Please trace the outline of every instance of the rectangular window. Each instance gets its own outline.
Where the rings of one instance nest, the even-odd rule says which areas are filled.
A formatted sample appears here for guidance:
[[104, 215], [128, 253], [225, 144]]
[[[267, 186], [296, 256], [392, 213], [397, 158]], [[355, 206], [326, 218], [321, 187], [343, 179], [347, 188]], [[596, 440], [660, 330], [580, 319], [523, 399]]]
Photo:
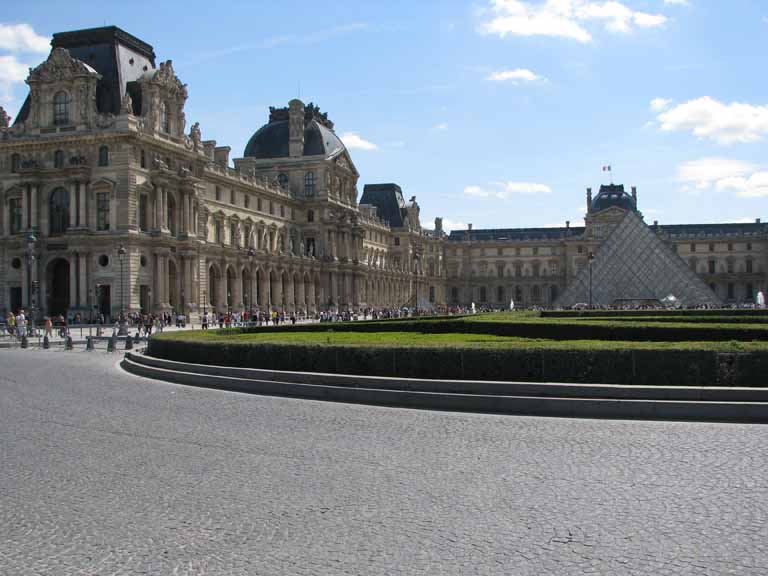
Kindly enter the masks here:
[[480, 303], [481, 302], [486, 302], [487, 300], [487, 296], [486, 287], [482, 286], [484, 287], [480, 287], [479, 296]]
[[692, 243], [691, 245], [690, 243], [690, 252], [696, 252], [696, 244]]
[[751, 251], [752, 249], [752, 245], [751, 243], [747, 243], [746, 248], [747, 251]]
[[728, 251], [733, 251], [733, 245], [732, 243], [728, 243]]
[[145, 194], [141, 194], [139, 202], [139, 226], [140, 230], [145, 232], [148, 231], [148, 196]]
[[715, 245], [712, 243], [710, 243], [708, 247], [709, 251], [712, 252], [715, 250]]
[[557, 276], [558, 274], [558, 264], [556, 263], [551, 263], [550, 266], [550, 275], [553, 276]]
[[216, 201], [220, 201], [221, 199], [221, 188], [218, 186], [216, 186], [215, 189], [215, 199]]
[[9, 200], [8, 204], [10, 224], [10, 234], [20, 233], [22, 228], [21, 223], [22, 212], [21, 211], [21, 201], [17, 197]]
[[728, 260], [727, 265], [727, 272], [730, 274], [734, 273], [734, 264], [732, 260]]
[[250, 204], [250, 196], [247, 194], [245, 194], [244, 197], [244, 206], [246, 209], [249, 208]]
[[283, 218], [285, 217], [285, 207], [282, 205], [280, 205], [280, 217]]
[[751, 260], [746, 260], [746, 273], [753, 273], [753, 261]]
[[269, 204], [269, 214], [272, 215], [274, 214], [274, 206], [272, 201], [270, 199]]
[[230, 203], [234, 205], [236, 204], [236, 192], [233, 188], [230, 193]]
[[735, 298], [735, 291], [734, 284], [732, 283], [728, 283], [727, 288], [728, 299], [730, 300]]
[[236, 226], [237, 225], [233, 224], [230, 227], [230, 245], [235, 246], [237, 245], [237, 231]]
[[223, 242], [222, 225], [223, 224], [219, 221], [218, 220], [215, 224], [214, 231], [214, 238], [215, 242], [219, 244]]
[[257, 211], [261, 212], [262, 210], [262, 200], [261, 198], [257, 198]]
[[747, 283], [746, 286], [745, 292], [745, 296], [747, 300], [754, 300], [753, 287], [752, 283]]
[[395, 246], [399, 246], [400, 244], [400, 238], [398, 237], [394, 237], [394, 244]]
[[500, 264], [498, 265], [497, 266], [497, 277], [502, 278], [504, 277], [504, 265]]
[[429, 301], [433, 303], [435, 300], [435, 288], [432, 286], [430, 286], [429, 289]]
[[458, 300], [458, 288], [456, 287], [452, 287], [451, 290], [451, 299], [453, 302], [457, 302]]
[[110, 229], [110, 204], [109, 193], [99, 193], [96, 195], [97, 221], [97, 231], [106, 231]]
[[709, 274], [715, 274], [716, 270], [715, 265], [715, 261], [710, 260], [708, 263], [708, 270]]
[[497, 254], [498, 256], [502, 256], [503, 254], [503, 249], [501, 248], [497, 248]]

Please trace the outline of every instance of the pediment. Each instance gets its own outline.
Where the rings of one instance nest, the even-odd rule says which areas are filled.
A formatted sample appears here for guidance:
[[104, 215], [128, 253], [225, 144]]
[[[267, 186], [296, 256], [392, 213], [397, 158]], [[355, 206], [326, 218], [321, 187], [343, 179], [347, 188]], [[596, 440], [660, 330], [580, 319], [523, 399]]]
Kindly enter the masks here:
[[82, 77], [92, 77], [97, 79], [101, 76], [92, 68], [80, 60], [72, 57], [66, 49], [62, 48], [54, 48], [50, 54], [47, 60], [35, 68], [31, 69], [27, 82], [29, 83], [40, 82], [45, 83], [67, 81]]

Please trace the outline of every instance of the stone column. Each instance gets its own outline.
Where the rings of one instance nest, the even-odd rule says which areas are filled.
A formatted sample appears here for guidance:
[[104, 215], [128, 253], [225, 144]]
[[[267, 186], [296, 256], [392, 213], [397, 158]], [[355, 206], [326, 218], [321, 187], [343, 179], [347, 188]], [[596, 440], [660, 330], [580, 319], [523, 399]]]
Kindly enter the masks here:
[[77, 300], [78, 296], [77, 287], [77, 262], [79, 256], [77, 252], [70, 253], [69, 262], [69, 307], [73, 308], [77, 307]]
[[76, 187], [78, 191], [79, 199], [79, 203], [78, 226], [83, 228], [87, 226], [87, 213], [86, 209], [87, 201], [87, 184], [84, 182], [78, 182], [76, 183]]
[[31, 190], [30, 192], [31, 200], [30, 198], [31, 206], [31, 228], [39, 230], [40, 226], [39, 219], [39, 184], [34, 183], [30, 185]]
[[79, 268], [78, 272], [79, 276], [79, 306], [83, 308], [85, 307], [88, 301], [87, 291], [88, 289], [87, 274], [87, 254], [79, 253], [78, 256], [79, 264]]
[[77, 209], [77, 182], [70, 182], [69, 187], [69, 227], [76, 227], [77, 225], [78, 212]]
[[302, 310], [307, 306], [306, 298], [305, 281], [304, 276], [300, 277], [297, 293], [298, 291], [298, 301], [296, 302], [297, 308]]

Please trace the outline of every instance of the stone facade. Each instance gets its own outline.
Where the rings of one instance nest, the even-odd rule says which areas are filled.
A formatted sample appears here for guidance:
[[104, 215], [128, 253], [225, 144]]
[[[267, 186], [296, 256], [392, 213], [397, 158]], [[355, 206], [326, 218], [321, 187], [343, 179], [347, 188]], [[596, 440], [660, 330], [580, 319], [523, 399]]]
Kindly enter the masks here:
[[[154, 312], [182, 311], [194, 318], [204, 310], [273, 310], [311, 314], [323, 310], [352, 310], [443, 303], [441, 258], [442, 235], [421, 229], [417, 216], [398, 229], [378, 218], [375, 207], [357, 204], [357, 170], [343, 145], [331, 155], [299, 155], [305, 105], [296, 99], [288, 105], [293, 120], [289, 155], [264, 161], [248, 157], [234, 160], [235, 169], [230, 168], [229, 149], [203, 139], [198, 123], [186, 133], [184, 107], [188, 92], [168, 60], [155, 68], [152, 48], [115, 27], [54, 35], [52, 54], [29, 75], [30, 94], [12, 127], [4, 120], [0, 134], [0, 311], [34, 306], [43, 314], [80, 313], [85, 320], [100, 312], [114, 318], [120, 310]], [[71, 56], [106, 36], [121, 56], [114, 66], [144, 66], [131, 82], [111, 81], [89, 64]], [[422, 267], [417, 257], [391, 257], [407, 248], [430, 257], [430, 265]], [[95, 95], [119, 91], [119, 111], [108, 113], [109, 100]], [[310, 119], [324, 116], [310, 106]], [[35, 235], [35, 245], [28, 245], [29, 234]], [[395, 248], [395, 233], [404, 240]]]
[[[255, 133], [242, 158], [230, 159], [230, 148], [205, 139], [197, 122], [186, 130], [185, 104], [189, 94], [168, 60], [156, 66], [153, 47], [115, 27], [55, 34], [49, 58], [29, 73], [30, 94], [12, 125], [0, 108], [0, 311], [34, 306], [41, 313], [115, 317], [119, 311], [183, 312], [195, 318], [204, 310], [276, 310], [311, 314], [324, 310], [457, 305], [508, 306], [511, 299], [521, 305], [551, 305], [628, 209], [636, 209], [636, 194], [589, 196], [586, 227], [455, 231], [446, 236], [437, 218], [434, 230], [423, 229], [415, 196], [406, 202], [397, 184], [368, 185], [358, 201], [358, 172], [349, 153], [335, 134], [333, 123], [316, 106], [293, 99], [286, 108], [271, 108], [270, 122]], [[673, 245], [725, 303], [749, 301], [759, 289], [765, 291], [768, 249], [766, 224], [653, 227], [662, 238]]]

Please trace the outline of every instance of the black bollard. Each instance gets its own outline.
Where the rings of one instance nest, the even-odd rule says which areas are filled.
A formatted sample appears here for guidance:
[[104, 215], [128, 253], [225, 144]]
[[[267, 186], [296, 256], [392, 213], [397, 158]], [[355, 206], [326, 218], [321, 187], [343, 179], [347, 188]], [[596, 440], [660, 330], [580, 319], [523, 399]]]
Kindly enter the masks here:
[[125, 343], [125, 350], [131, 350], [133, 347], [133, 340], [132, 338], [129, 334], [126, 338]]
[[86, 339], [86, 351], [93, 351], [94, 349], [94, 340], [92, 336], [87, 336]]
[[21, 348], [25, 349], [28, 348], [28, 339], [26, 335], [23, 335], [21, 338]]
[[73, 342], [72, 337], [68, 335], [65, 340], [65, 350], [73, 350]]
[[46, 334], [43, 339], [43, 349], [47, 349], [46, 350], [50, 348], [50, 343], [49, 338]]
[[109, 338], [108, 339], [107, 351], [109, 352], [114, 352], [115, 350], [115, 342], [116, 338], [117, 337], [113, 336]]

